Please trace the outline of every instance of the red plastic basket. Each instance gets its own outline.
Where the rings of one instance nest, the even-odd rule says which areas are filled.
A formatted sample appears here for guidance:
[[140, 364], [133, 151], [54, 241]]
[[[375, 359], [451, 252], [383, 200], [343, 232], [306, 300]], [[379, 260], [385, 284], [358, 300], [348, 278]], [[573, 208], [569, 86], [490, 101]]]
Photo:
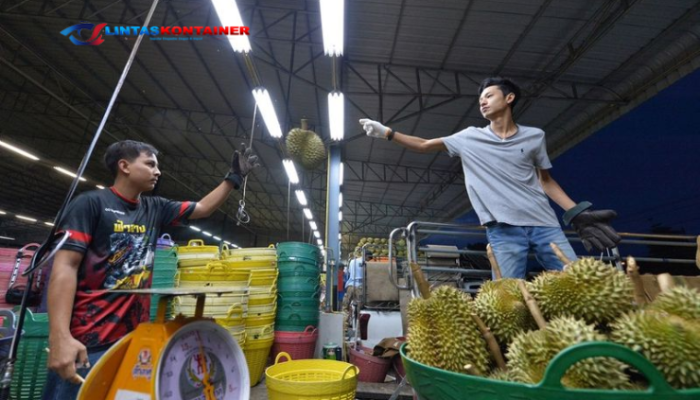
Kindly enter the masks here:
[[354, 349], [350, 349], [350, 363], [356, 365], [361, 370], [358, 377], [359, 381], [381, 383], [385, 381], [386, 375], [391, 366], [392, 362], [390, 358], [383, 358], [372, 356], [372, 349], [360, 345], [360, 350]]
[[318, 336], [318, 329], [312, 326], [308, 326], [303, 332], [275, 331], [275, 338], [272, 349], [272, 359], [276, 358], [279, 353], [286, 352], [291, 356], [293, 360], [308, 359], [314, 358], [315, 347]]

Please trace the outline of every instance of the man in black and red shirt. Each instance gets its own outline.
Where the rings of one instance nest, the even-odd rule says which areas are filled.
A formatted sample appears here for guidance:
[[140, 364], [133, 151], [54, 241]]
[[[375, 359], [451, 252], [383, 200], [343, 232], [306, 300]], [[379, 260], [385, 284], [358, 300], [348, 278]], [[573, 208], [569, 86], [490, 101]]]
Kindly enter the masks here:
[[[140, 196], [144, 192], [153, 190], [160, 175], [156, 149], [149, 144], [133, 141], [123, 141], [112, 144], [105, 153], [105, 165], [115, 177], [114, 185], [107, 190], [97, 190], [81, 194], [71, 202], [58, 226], [60, 231], [68, 231], [72, 234], [62, 249], [56, 255], [48, 288], [49, 338], [50, 353], [48, 363], [51, 370], [43, 396], [45, 400], [68, 400], [76, 398], [79, 387], [76, 364], [90, 367], [113, 344], [135, 328], [138, 324], [149, 320], [150, 296], [120, 295], [109, 292], [114, 289], [129, 289], [150, 288], [156, 241], [163, 226], [183, 224], [188, 220], [208, 217], [223, 204], [231, 191], [239, 188], [248, 172], [258, 166], [256, 157], [243, 144], [243, 152], [234, 152], [230, 170], [220, 185], [198, 202], [179, 202], [153, 196]], [[81, 375], [87, 374], [87, 368], [80, 368]]]

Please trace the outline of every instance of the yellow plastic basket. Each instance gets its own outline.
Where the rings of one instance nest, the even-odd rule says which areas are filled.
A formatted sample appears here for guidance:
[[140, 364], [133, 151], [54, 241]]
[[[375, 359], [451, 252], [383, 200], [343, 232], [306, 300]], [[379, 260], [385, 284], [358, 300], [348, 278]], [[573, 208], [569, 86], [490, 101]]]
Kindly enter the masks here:
[[274, 341], [274, 335], [273, 337], [261, 339], [257, 339], [247, 338], [243, 348], [249, 372], [251, 386], [257, 385], [261, 378], [266, 366], [268, 357]]
[[272, 269], [277, 267], [277, 263], [276, 259], [262, 260], [251, 260], [247, 261], [239, 260], [232, 260], [228, 259], [221, 262], [231, 269], [243, 270], [264, 269]]
[[246, 336], [251, 338], [255, 340], [262, 339], [267, 339], [274, 338], [275, 333], [274, 332], [274, 323], [270, 324], [261, 326], [246, 326], [245, 328]]
[[201, 239], [195, 239], [189, 241], [187, 246], [179, 247], [177, 249], [179, 267], [186, 267], [202, 265], [206, 264], [209, 261], [219, 259], [220, 255], [218, 246], [206, 246]]
[[248, 327], [268, 325], [274, 323], [276, 317], [276, 313], [272, 312], [274, 313], [262, 314], [255, 316], [247, 316], [245, 319], [245, 325]]
[[276, 260], [277, 256], [277, 252], [275, 246], [272, 244], [265, 248], [250, 248], [226, 249], [222, 255], [222, 258], [234, 261], [261, 260]]
[[[354, 400], [357, 386], [357, 379], [360, 371], [356, 366], [342, 361], [309, 359], [292, 361], [288, 353], [282, 352], [276, 356], [275, 364], [266, 370], [266, 383], [269, 400]], [[279, 359], [284, 357], [290, 361], [280, 363]]]

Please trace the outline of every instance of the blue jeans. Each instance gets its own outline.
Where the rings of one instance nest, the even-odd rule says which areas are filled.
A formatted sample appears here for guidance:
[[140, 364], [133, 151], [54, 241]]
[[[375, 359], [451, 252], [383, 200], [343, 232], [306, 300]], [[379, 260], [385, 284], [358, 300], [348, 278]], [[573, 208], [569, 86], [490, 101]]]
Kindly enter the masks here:
[[563, 266], [551, 248], [550, 243], [555, 243], [570, 260], [575, 261], [577, 257], [561, 228], [557, 227], [515, 226], [499, 223], [486, 228], [487, 236], [501, 271], [503, 278], [525, 278], [528, 271], [527, 266], [527, 256], [530, 251], [534, 251], [537, 261], [547, 270], [562, 270]]
[[[49, 370], [46, 383], [43, 394], [42, 400], [74, 400], [76, 399], [81, 386], [80, 384], [74, 384], [64, 380], [56, 373], [50, 370]], [[85, 378], [90, 370], [97, 362], [100, 358], [108, 349], [104, 349], [102, 350], [88, 353], [88, 358], [91, 368], [81, 368], [76, 371], [84, 378]]]

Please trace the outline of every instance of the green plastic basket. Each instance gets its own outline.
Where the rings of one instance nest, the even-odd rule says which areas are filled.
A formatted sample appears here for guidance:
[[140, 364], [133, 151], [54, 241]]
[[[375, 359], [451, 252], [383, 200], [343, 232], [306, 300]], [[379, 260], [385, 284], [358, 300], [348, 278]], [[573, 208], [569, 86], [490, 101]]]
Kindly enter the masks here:
[[[533, 385], [495, 380], [452, 372], [428, 366], [411, 359], [407, 354], [407, 344], [402, 345], [400, 351], [408, 379], [421, 400], [692, 400], [700, 400], [700, 388], [694, 389], [674, 390], [665, 380], [660, 372], [643, 356], [621, 345], [607, 342], [586, 342], [569, 347], [558, 354], [547, 367], [543, 379], [539, 384]], [[646, 376], [651, 385], [647, 391], [623, 391], [563, 388], [560, 380], [569, 367], [581, 360], [593, 357], [611, 357], [629, 364]]]
[[18, 350], [11, 387], [11, 398], [15, 400], [29, 400], [40, 399], [46, 382], [48, 372], [47, 367], [47, 354], [45, 350], [48, 346], [49, 327], [48, 322], [48, 315], [44, 313], [33, 313], [28, 309], [23, 326], [24, 334], [19, 343]]
[[296, 242], [284, 242], [277, 245], [277, 250], [278, 262], [283, 261], [294, 261], [318, 266], [320, 254], [320, 249], [316, 246], [304, 243]]

